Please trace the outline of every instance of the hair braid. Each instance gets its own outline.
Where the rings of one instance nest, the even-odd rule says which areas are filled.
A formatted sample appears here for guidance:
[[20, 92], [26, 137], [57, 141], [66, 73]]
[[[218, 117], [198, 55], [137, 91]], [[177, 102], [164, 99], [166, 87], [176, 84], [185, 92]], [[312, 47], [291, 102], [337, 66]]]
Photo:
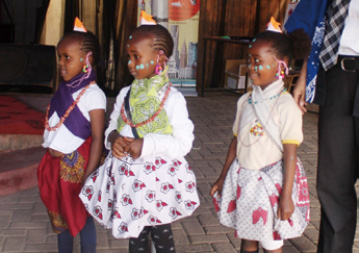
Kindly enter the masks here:
[[171, 35], [168, 31], [167, 29], [160, 25], [142, 25], [135, 29], [132, 34], [134, 35], [136, 34], [140, 34], [153, 36], [154, 41], [152, 46], [154, 49], [159, 51], [162, 50], [168, 58], [172, 55], [173, 51], [174, 44], [173, 39]]
[[100, 46], [97, 37], [91, 32], [86, 32], [72, 31], [70, 32], [65, 34], [61, 40], [68, 37], [71, 37], [80, 41], [81, 45], [80, 50], [87, 54], [88, 52], [92, 52], [92, 60], [93, 58], [92, 65], [94, 66], [99, 62], [100, 58]]

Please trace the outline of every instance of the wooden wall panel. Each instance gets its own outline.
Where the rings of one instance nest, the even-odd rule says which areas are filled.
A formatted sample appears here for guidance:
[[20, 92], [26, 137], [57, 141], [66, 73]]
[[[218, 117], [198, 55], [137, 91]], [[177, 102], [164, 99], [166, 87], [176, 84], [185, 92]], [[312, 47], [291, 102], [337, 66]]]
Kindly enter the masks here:
[[[264, 30], [271, 16], [275, 17], [279, 22], [283, 22], [286, 8], [289, 0], [201, 0], [200, 18], [199, 37], [197, 83], [197, 91], [201, 92], [203, 74], [204, 76], [204, 88], [220, 88], [224, 87], [224, 69], [226, 59], [240, 59], [246, 57], [246, 46], [242, 46], [234, 44], [208, 41], [206, 45], [206, 52], [203, 51], [205, 37], [218, 36], [245, 36], [252, 37], [257, 33]], [[206, 53], [206, 62], [203, 62], [203, 57]], [[203, 73], [203, 63], [205, 67], [205, 71]]]

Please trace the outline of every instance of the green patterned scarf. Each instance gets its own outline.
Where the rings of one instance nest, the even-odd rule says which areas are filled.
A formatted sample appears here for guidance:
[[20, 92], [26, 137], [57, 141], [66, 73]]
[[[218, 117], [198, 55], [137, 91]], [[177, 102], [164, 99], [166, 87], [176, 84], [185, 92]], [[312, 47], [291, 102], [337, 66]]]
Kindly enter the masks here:
[[[131, 85], [130, 97], [129, 101], [131, 109], [131, 114], [133, 124], [137, 124], [146, 120], [149, 118], [159, 109], [161, 102], [158, 95], [158, 91], [166, 85], [169, 81], [167, 74], [168, 69], [168, 65], [161, 75], [156, 75], [149, 79], [134, 80]], [[153, 121], [141, 126], [136, 128], [138, 134], [140, 138], [144, 137], [148, 133], [172, 134], [172, 128], [167, 115], [166, 111], [163, 109], [159, 114]], [[117, 130], [120, 131], [126, 124], [120, 115], [118, 122], [118, 126]]]

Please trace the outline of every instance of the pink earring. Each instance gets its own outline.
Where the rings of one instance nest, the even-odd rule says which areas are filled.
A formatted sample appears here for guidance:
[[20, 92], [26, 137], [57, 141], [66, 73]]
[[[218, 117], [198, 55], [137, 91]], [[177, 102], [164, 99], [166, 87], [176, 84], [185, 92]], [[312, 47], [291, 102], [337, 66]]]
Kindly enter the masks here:
[[87, 73], [92, 71], [92, 67], [89, 60], [89, 56], [93, 54], [92, 53], [91, 51], [86, 54], [85, 65], [83, 67], [83, 73]]
[[160, 57], [164, 52], [162, 51], [164, 50], [160, 50], [158, 55], [157, 58], [157, 63], [155, 68], [155, 72], [157, 75], [161, 75], [163, 70], [163, 68], [161, 64], [159, 63]]
[[[277, 79], [281, 78], [282, 79], [286, 76], [284, 75], [288, 75], [289, 71], [287, 65], [283, 60], [278, 60], [275, 56], [275, 58], [278, 63], [278, 67], [276, 75], [275, 75]], [[281, 67], [283, 64], [284, 70], [281, 69]]]

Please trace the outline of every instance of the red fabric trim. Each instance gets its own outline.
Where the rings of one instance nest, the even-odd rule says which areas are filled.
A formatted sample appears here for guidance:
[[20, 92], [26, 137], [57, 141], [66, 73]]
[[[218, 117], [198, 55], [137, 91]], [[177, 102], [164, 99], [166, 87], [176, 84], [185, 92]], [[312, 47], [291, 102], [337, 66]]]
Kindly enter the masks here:
[[[81, 182], [82, 177], [87, 167], [91, 145], [91, 138], [90, 136], [77, 150], [81, 157], [80, 162], [70, 169], [70, 167], [62, 168], [62, 175], [65, 171], [69, 176], [67, 179], [60, 175], [61, 169], [60, 163], [63, 163], [66, 158], [58, 158], [52, 157], [47, 151], [44, 155], [39, 165], [37, 173], [38, 177], [38, 183], [40, 191], [40, 196], [48, 211], [53, 229], [54, 233], [60, 233], [68, 228], [72, 236], [76, 236], [81, 231], [85, 225], [88, 214], [79, 196], [82, 187]], [[75, 179], [77, 180], [68, 180], [68, 178]]]

